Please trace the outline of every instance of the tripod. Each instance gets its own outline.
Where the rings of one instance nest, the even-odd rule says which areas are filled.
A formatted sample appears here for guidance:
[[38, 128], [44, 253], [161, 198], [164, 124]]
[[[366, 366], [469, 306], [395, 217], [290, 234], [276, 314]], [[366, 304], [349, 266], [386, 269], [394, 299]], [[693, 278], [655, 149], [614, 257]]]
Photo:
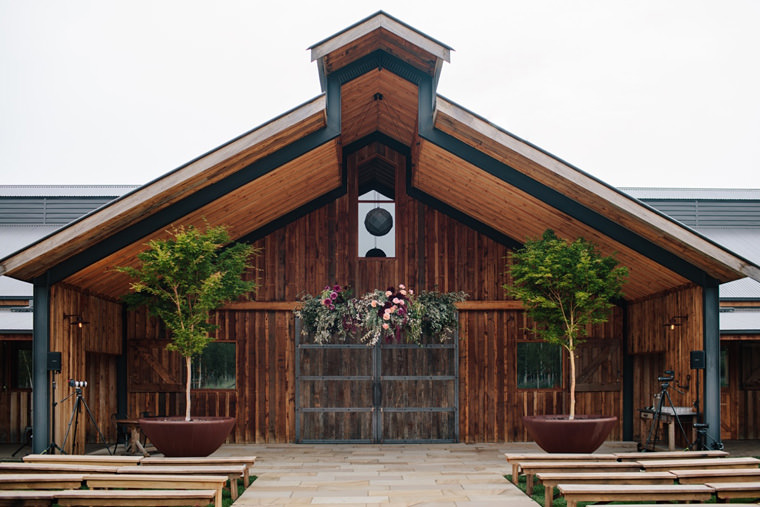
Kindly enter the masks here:
[[[77, 430], [79, 419], [79, 415], [81, 411], [81, 407], [84, 406], [92, 424], [94, 426], [110, 454], [112, 454], [109, 448], [104, 435], [98, 426], [96, 422], [93, 414], [86, 402], [82, 394], [82, 389], [81, 384], [86, 385], [86, 382], [79, 382], [70, 380], [69, 384], [75, 386], [75, 393], [69, 395], [60, 402], [64, 402], [72, 396], [76, 395], [76, 399], [68, 424], [67, 430], [63, 442], [64, 448], [73, 424], [74, 432], [72, 443], [72, 448], [76, 447]], [[59, 448], [63, 453], [63, 450]]]
[[666, 400], [672, 412], [672, 414], [685, 441], [690, 442], [687, 436], [671, 398], [668, 389], [671, 383], [674, 379], [674, 372], [671, 370], [666, 370], [664, 376], [658, 377], [658, 380], [661, 384], [661, 389], [656, 406], [654, 407], [654, 411], [646, 442], [643, 450], [654, 451], [658, 438], [661, 419], [663, 418], [663, 406]]
[[[55, 442], [55, 409], [58, 403], [55, 400], [55, 395], [56, 385], [55, 374], [60, 372], [54, 371], [52, 380], [51, 407], [51, 438], [50, 442], [48, 446], [43, 452], [43, 454], [55, 454], [56, 449], [62, 454], [66, 454], [64, 450]], [[64, 401], [69, 398], [67, 397], [60, 401]]]

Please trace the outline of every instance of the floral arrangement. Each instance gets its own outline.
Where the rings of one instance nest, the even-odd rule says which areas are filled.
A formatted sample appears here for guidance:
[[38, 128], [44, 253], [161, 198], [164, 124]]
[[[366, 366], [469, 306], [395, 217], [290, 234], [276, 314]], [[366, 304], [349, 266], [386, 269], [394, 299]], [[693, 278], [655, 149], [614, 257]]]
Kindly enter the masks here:
[[463, 292], [440, 293], [423, 291], [419, 295], [404, 285], [383, 290], [374, 290], [359, 298], [350, 298], [350, 289], [340, 286], [326, 287], [317, 298], [307, 294], [302, 298], [303, 304], [294, 314], [303, 321], [302, 335], [312, 335], [315, 343], [344, 342], [352, 336], [371, 347], [379, 341], [420, 343], [423, 335], [438, 336], [442, 342], [452, 336], [457, 324], [455, 303], [466, 300], [467, 295]]

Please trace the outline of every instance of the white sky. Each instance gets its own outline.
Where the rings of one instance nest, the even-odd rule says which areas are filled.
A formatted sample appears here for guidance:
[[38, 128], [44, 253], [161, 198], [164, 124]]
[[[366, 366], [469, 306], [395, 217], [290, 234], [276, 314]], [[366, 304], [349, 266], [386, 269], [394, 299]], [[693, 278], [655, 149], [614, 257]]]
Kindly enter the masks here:
[[0, 0], [0, 184], [143, 184], [298, 105], [320, 93], [316, 67], [305, 48], [381, 9], [453, 48], [452, 63], [444, 65], [438, 92], [450, 99], [608, 183], [618, 186], [760, 187], [760, 0], [605, 0], [397, 1], [375, 2], [322, 0], [316, 2], [208, 1]]

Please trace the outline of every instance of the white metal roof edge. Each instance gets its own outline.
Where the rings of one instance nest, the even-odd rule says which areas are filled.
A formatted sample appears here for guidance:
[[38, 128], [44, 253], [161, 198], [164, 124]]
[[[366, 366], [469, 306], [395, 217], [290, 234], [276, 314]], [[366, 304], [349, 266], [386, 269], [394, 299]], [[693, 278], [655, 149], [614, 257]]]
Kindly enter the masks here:
[[379, 28], [383, 28], [416, 45], [440, 59], [449, 62], [451, 48], [387, 14], [382, 10], [367, 18], [311, 46], [311, 61], [319, 60], [331, 52], [356, 40]]

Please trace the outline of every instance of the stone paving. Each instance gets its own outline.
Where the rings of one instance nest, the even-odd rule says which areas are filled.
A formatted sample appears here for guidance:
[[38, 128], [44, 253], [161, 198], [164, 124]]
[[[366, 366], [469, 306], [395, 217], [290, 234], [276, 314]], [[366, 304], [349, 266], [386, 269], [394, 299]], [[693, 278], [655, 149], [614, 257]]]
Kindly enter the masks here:
[[[257, 456], [255, 471], [258, 478], [235, 503], [236, 507], [254, 505], [299, 505], [312, 504], [331, 505], [466, 506], [508, 504], [515, 507], [533, 507], [537, 505], [503, 477], [509, 470], [503, 454], [512, 445], [496, 444], [445, 444], [429, 445], [306, 445], [224, 446], [224, 455], [253, 454]], [[536, 450], [535, 444], [523, 444], [526, 450]]]

